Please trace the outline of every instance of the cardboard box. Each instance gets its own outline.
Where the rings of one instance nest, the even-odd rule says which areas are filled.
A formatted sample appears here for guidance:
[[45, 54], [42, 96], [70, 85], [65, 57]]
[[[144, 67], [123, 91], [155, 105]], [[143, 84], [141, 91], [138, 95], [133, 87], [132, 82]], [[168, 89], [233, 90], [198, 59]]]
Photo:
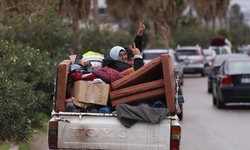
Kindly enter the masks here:
[[70, 97], [75, 97], [75, 99], [81, 102], [86, 103], [91, 103], [101, 105], [107, 105], [109, 93], [109, 89], [110, 85], [108, 84], [96, 83], [94, 84], [90, 81], [76, 81], [74, 84], [74, 85], [73, 89], [70, 84], [67, 87], [67, 96]]

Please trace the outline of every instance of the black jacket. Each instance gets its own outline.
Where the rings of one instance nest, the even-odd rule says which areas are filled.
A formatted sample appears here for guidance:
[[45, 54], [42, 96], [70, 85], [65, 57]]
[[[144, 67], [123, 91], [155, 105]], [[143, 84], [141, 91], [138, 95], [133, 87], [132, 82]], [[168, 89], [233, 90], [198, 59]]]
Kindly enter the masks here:
[[[120, 72], [121, 72], [128, 69], [132, 67], [130, 64], [123, 62], [115, 60], [114, 60], [108, 55], [107, 57], [103, 59], [102, 67], [108, 66], [108, 67], [116, 70]], [[134, 69], [135, 71], [142, 67], [144, 64], [143, 59], [139, 58], [135, 58], [134, 61]]]
[[103, 59], [102, 67], [108, 66], [108, 67], [116, 70], [120, 72], [121, 72], [128, 69], [132, 67], [130, 64], [123, 62], [112, 59], [109, 55], [107, 57]]

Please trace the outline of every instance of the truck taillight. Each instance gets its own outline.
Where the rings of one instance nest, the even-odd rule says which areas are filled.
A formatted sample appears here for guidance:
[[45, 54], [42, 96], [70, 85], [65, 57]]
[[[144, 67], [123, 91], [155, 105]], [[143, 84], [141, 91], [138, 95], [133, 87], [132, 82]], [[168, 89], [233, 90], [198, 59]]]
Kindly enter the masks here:
[[48, 145], [50, 149], [56, 149], [57, 147], [57, 136], [58, 122], [49, 122], [48, 133]]
[[172, 126], [171, 131], [171, 150], [179, 150], [180, 142], [181, 128], [180, 126]]

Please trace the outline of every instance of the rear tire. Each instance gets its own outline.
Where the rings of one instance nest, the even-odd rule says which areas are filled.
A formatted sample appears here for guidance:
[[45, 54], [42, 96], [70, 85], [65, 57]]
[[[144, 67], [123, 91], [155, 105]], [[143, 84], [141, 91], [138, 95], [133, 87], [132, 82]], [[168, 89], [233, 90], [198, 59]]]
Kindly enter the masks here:
[[202, 77], [206, 76], [206, 72], [204, 68], [201, 74]]
[[214, 96], [213, 94], [213, 105], [216, 105], [217, 104], [217, 100]]
[[208, 86], [208, 93], [212, 93], [212, 88], [209, 88]]
[[218, 97], [216, 102], [217, 108], [220, 108], [218, 109], [225, 107], [225, 102], [220, 101]]
[[182, 113], [178, 114], [177, 115], [180, 121], [181, 120], [183, 119], [183, 106], [182, 105], [184, 104], [179, 104], [181, 112]]

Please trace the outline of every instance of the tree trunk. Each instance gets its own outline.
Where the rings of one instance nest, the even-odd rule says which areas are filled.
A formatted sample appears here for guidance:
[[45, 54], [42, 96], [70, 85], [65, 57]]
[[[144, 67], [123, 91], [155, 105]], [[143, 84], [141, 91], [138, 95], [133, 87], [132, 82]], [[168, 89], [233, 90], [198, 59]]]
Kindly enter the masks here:
[[166, 21], [162, 21], [164, 22], [159, 22], [157, 23], [158, 29], [163, 41], [166, 48], [169, 48], [169, 40], [171, 37], [171, 32], [170, 27]]
[[134, 35], [137, 35], [138, 25], [138, 21], [139, 23], [138, 19], [135, 19], [134, 17], [133, 22], [133, 26], [134, 30], [133, 28], [134, 32], [133, 31]]
[[192, 27], [193, 25], [193, 17], [192, 8], [190, 6], [189, 13], [189, 26]]
[[79, 29], [79, 22], [78, 21], [80, 20], [76, 19], [73, 19], [73, 30], [76, 31]]
[[178, 17], [177, 22], [178, 29], [177, 30], [179, 31], [181, 29], [182, 25], [181, 17]]
[[202, 19], [203, 18], [199, 17], [199, 29], [202, 30], [203, 29], [202, 26]]
[[99, 26], [99, 11], [98, 4], [98, 0], [93, 0], [93, 8], [92, 12], [94, 17], [96, 27], [97, 26]]
[[225, 17], [225, 20], [226, 28], [229, 32], [229, 22], [227, 17]]
[[118, 18], [119, 29], [122, 29], [122, 18]]
[[222, 26], [222, 18], [219, 18], [219, 25], [220, 29], [224, 28]]
[[155, 22], [154, 21], [150, 19], [149, 21], [150, 31], [150, 48], [155, 48], [156, 44], [155, 46]]
[[212, 29], [214, 33], [215, 31], [215, 17], [213, 17], [212, 22]]

